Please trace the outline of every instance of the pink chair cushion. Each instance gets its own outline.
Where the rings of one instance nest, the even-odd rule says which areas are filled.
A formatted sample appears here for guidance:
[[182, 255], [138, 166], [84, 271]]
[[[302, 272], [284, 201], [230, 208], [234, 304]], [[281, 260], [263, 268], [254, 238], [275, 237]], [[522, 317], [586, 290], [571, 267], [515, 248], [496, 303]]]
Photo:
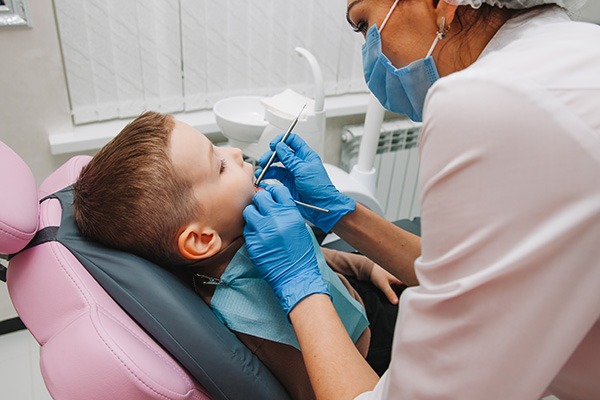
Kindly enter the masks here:
[[82, 155], [80, 156], [75, 156], [65, 163], [49, 176], [48, 176], [40, 186], [38, 192], [39, 198], [41, 199], [66, 187], [73, 183], [78, 179], [81, 169], [91, 160], [92, 156]]
[[25, 247], [34, 236], [37, 230], [38, 216], [38, 203], [36, 182], [30, 169], [20, 157], [4, 143], [0, 142], [0, 187], [2, 191], [0, 198], [0, 254], [10, 254], [18, 252]]
[[[177, 400], [209, 400], [209, 396], [170, 355], [140, 328], [114, 301], [91, 276], [75, 257], [60, 243], [51, 241], [26, 250], [12, 258], [8, 269], [7, 280], [11, 299], [20, 317], [42, 347], [40, 359], [42, 374], [47, 387], [53, 398], [64, 400], [146, 399]], [[89, 158], [75, 157], [47, 179], [40, 187], [40, 197], [72, 184]], [[41, 229], [47, 226], [55, 226], [60, 222], [61, 208], [59, 200], [51, 199], [43, 202], [40, 208], [39, 223]]]

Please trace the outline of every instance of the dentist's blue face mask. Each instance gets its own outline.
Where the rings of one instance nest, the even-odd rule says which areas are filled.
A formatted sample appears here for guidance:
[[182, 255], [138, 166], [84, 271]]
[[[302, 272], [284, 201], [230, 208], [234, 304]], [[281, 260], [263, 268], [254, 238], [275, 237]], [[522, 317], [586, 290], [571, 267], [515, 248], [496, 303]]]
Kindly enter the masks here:
[[397, 70], [382, 52], [381, 39], [380, 34], [398, 1], [395, 1], [379, 30], [375, 24], [367, 31], [366, 42], [362, 47], [363, 67], [365, 79], [369, 89], [381, 103], [383, 107], [393, 112], [404, 114], [414, 121], [421, 122], [426, 94], [435, 81], [440, 78], [434, 61], [431, 54], [440, 37], [439, 33], [426, 57], [413, 62], [407, 66]]

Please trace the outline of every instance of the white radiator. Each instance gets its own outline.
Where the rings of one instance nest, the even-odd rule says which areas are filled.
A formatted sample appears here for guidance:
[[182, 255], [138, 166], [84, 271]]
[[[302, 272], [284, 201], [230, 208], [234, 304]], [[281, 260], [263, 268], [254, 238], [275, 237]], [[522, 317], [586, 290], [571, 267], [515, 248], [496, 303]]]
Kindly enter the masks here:
[[[395, 220], [420, 216], [418, 188], [419, 161], [417, 143], [421, 125], [406, 119], [385, 121], [382, 126], [374, 166], [377, 172], [376, 197], [384, 211], [386, 219], [393, 221]], [[359, 148], [364, 129], [363, 125], [344, 126], [342, 138], [341, 168], [349, 173], [357, 161]]]

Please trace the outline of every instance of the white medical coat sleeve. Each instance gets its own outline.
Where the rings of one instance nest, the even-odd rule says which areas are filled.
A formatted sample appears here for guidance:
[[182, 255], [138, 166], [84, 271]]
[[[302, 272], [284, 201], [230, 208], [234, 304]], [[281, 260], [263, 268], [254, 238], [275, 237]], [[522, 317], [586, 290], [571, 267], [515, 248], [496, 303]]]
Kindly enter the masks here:
[[357, 399], [512, 399], [538, 399], [576, 350], [582, 358], [574, 370], [590, 370], [591, 379], [571, 382], [580, 392], [571, 398], [600, 398], [598, 342], [589, 344], [590, 355], [580, 346], [586, 335], [599, 333], [600, 299], [600, 136], [553, 97], [530, 81], [517, 79], [501, 71], [479, 71], [454, 74], [437, 82], [428, 95], [425, 124], [420, 140], [420, 189], [422, 220], [422, 254], [415, 266], [420, 286], [407, 289], [401, 297], [391, 365], [372, 392], [363, 394]]

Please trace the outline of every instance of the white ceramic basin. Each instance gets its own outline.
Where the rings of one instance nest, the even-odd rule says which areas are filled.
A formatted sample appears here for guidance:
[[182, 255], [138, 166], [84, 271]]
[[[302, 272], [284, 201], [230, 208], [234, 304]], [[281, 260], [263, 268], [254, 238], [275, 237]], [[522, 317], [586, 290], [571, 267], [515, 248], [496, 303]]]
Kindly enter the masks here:
[[220, 100], [214, 105], [213, 109], [216, 119], [216, 121], [224, 136], [230, 139], [248, 143], [252, 143], [257, 142], [261, 134], [268, 123], [264, 118], [265, 107], [260, 103], [263, 97], [257, 96], [240, 96], [238, 97], [232, 97]]

